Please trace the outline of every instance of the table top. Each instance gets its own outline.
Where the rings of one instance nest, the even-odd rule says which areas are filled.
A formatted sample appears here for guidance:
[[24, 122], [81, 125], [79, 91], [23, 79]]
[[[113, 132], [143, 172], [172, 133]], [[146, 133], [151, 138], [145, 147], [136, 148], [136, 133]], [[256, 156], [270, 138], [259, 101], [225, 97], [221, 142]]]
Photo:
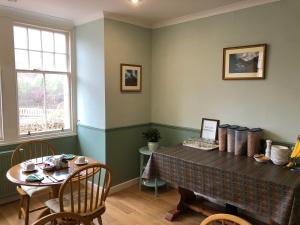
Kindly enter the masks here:
[[139, 149], [140, 154], [146, 155], [150, 156], [153, 152], [149, 151], [148, 147], [146, 146], [142, 147]]
[[[37, 163], [36, 168], [36, 170], [32, 172], [23, 172], [22, 166], [21, 165], [22, 163], [16, 165], [12, 167], [8, 170], [6, 175], [8, 180], [15, 184], [29, 186], [50, 186], [63, 184], [64, 180], [60, 181], [56, 180], [53, 176], [54, 173], [60, 173], [71, 174], [80, 167], [80, 165], [76, 165], [75, 162], [77, 160], [78, 156], [77, 156], [73, 159], [68, 161], [68, 168], [54, 171], [46, 171], [41, 169]], [[29, 174], [38, 174], [44, 177], [44, 180], [43, 180], [39, 182], [27, 182], [26, 179]], [[98, 163], [98, 161], [90, 158], [89, 157], [85, 157], [88, 162], [86, 165], [93, 163]], [[33, 161], [35, 160], [34, 158]]]

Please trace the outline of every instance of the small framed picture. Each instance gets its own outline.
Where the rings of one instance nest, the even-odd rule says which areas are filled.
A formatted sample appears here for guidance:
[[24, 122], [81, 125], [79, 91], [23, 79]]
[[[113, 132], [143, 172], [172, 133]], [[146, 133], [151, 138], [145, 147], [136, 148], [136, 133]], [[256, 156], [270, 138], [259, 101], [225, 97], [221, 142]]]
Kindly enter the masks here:
[[203, 118], [202, 120], [201, 133], [201, 138], [206, 139], [212, 140], [216, 141], [218, 138], [218, 132], [219, 120]]
[[242, 80], [261, 79], [265, 79], [265, 72], [266, 52], [267, 44], [258, 44], [260, 45], [255, 45], [235, 47], [225, 48], [223, 50], [223, 80]]
[[125, 64], [121, 64], [120, 69], [120, 86], [121, 92], [141, 92], [142, 86], [142, 66], [140, 65]]

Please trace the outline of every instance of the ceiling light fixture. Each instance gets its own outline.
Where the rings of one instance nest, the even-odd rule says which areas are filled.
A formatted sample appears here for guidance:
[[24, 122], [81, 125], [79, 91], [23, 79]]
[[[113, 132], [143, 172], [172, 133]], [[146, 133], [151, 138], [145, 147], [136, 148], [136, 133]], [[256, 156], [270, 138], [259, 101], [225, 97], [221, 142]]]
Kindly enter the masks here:
[[130, 3], [137, 4], [142, 0], [129, 0], [132, 2]]

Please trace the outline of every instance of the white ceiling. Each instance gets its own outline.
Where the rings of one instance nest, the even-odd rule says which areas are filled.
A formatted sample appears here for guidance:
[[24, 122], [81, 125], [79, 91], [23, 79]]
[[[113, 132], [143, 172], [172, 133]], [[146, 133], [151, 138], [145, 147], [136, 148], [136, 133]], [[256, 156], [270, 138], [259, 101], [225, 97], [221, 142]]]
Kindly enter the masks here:
[[5, 0], [0, 0], [0, 6], [3, 6], [43, 14], [49, 16], [56, 17], [71, 21], [75, 24], [79, 24], [99, 18], [104, 15], [111, 18], [122, 20], [147, 27], [157, 27], [171, 23], [176, 23], [176, 20], [189, 19], [189, 17], [198, 17], [198, 18], [240, 9], [270, 2], [276, 1], [278, 0], [143, 0], [137, 5], [132, 4], [129, 0], [18, 0], [16, 2]]

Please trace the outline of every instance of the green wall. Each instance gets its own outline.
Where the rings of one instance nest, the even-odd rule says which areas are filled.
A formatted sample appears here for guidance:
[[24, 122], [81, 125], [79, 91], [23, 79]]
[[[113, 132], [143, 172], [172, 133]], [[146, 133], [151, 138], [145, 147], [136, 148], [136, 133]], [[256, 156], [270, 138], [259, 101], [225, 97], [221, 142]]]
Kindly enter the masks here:
[[[105, 48], [105, 93], [106, 103], [105, 107], [106, 111], [106, 162], [112, 169], [112, 180], [114, 185], [127, 181], [134, 178], [138, 177], [139, 165], [139, 156], [138, 149], [145, 144], [141, 134], [149, 126], [150, 118], [150, 93], [151, 71], [151, 52], [152, 30], [121, 22], [108, 19], [104, 19], [104, 26]], [[142, 65], [142, 91], [139, 93], [122, 93], [120, 90], [120, 63]]]
[[105, 83], [104, 60], [104, 19], [100, 19], [95, 21], [76, 27], [75, 34], [76, 46], [76, 50], [77, 88], [77, 118], [80, 124], [97, 128], [104, 129], [105, 127]]
[[112, 168], [112, 184], [115, 185], [135, 178], [139, 176], [139, 156], [138, 149], [146, 144], [142, 137], [142, 132], [149, 128], [149, 124], [144, 124], [146, 125], [141, 125], [112, 129], [107, 130], [106, 136], [107, 150], [106, 155], [106, 164]]
[[[106, 128], [113, 128], [148, 123], [150, 122], [150, 93], [151, 71], [151, 47], [152, 33], [150, 29], [143, 28], [125, 23], [107, 19], [105, 19], [104, 22], [105, 48], [105, 66], [106, 106]], [[122, 93], [120, 90], [120, 63], [142, 65], [142, 91], [139, 93]]]
[[189, 138], [200, 137], [200, 130], [196, 129], [187, 128], [183, 127], [173, 126], [162, 124], [152, 123], [150, 127], [155, 128], [159, 130], [161, 134], [162, 139], [160, 141], [160, 145], [163, 146], [167, 146], [176, 145], [183, 142], [185, 140]]
[[97, 128], [87, 126], [83, 125], [79, 125], [77, 126], [78, 134], [78, 143], [81, 155], [89, 156], [90, 157], [96, 159], [102, 163], [106, 163], [106, 144], [105, 146], [106, 141], [106, 137], [105, 130]]
[[[251, 127], [263, 127], [266, 131], [266, 136], [279, 141], [293, 142], [300, 133], [300, 122], [299, 117], [300, 107], [299, 103], [300, 65], [300, 31], [299, 27], [300, 15], [300, 0], [283, 0], [278, 2], [202, 19], [157, 29], [153, 31], [152, 47], [151, 122], [200, 129], [202, 117], [220, 119], [222, 123], [227, 123], [243, 125]], [[266, 74], [266, 80], [258, 81], [222, 81], [222, 52], [224, 47], [240, 46], [260, 43], [268, 43], [268, 48]]]

